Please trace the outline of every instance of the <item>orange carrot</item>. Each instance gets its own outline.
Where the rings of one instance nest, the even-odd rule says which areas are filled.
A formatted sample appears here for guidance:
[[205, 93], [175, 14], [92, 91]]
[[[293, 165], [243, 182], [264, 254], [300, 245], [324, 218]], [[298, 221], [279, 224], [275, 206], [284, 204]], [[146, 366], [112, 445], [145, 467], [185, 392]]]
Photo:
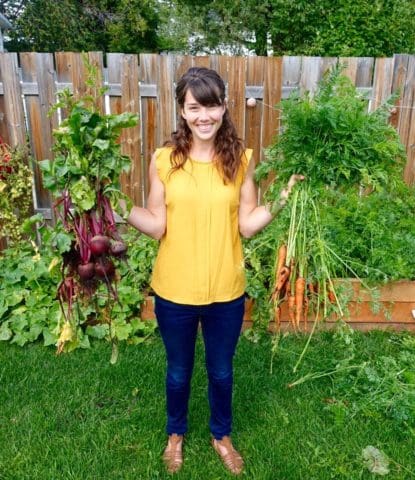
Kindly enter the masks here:
[[276, 267], [276, 279], [277, 281], [277, 276], [280, 271], [285, 264], [286, 260], [287, 252], [287, 247], [285, 244], [281, 244], [279, 248], [278, 253]]
[[291, 283], [287, 281], [285, 284], [284, 289], [285, 287], [286, 298], [288, 298], [290, 296], [291, 292]]
[[[287, 253], [287, 247], [285, 244], [281, 244], [278, 250], [277, 261], [276, 259], [275, 275], [274, 286], [272, 296], [274, 302], [279, 296], [279, 292], [280, 292], [284, 283], [280, 280], [282, 271], [285, 266], [286, 257]], [[285, 276], [285, 271], [284, 274]], [[287, 277], [288, 279], [288, 274]]]
[[318, 290], [318, 286], [317, 285], [310, 282], [308, 285], [308, 289], [309, 295], [311, 298], [316, 294]]
[[335, 304], [336, 302], [336, 297], [334, 292], [332, 288], [330, 287], [329, 286], [327, 291], [328, 293], [328, 299], [330, 303]]
[[279, 272], [278, 276], [275, 290], [280, 292], [289, 278], [291, 270], [290, 268], [285, 265], [284, 265]]
[[301, 317], [303, 312], [303, 308], [306, 280], [302, 277], [297, 277], [295, 284], [295, 322], [298, 329], [300, 326]]

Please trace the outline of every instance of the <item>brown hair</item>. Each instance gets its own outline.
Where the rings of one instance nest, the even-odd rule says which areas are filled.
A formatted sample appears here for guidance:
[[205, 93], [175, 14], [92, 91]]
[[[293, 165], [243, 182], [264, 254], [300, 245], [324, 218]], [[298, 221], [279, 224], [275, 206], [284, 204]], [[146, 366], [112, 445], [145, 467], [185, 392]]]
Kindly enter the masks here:
[[[211, 69], [200, 67], [191, 67], [182, 77], [176, 85], [176, 98], [180, 108], [184, 107], [186, 93], [189, 89], [197, 102], [204, 106], [215, 105], [223, 105], [225, 101], [225, 84], [217, 72]], [[241, 157], [244, 151], [243, 142], [238, 136], [234, 125], [226, 108], [223, 118], [222, 123], [215, 137], [214, 145], [215, 151], [215, 163], [222, 175], [225, 182], [235, 180], [241, 163]], [[182, 168], [188, 158], [192, 143], [192, 134], [185, 120], [180, 116], [176, 132], [172, 133], [171, 140], [165, 144], [174, 147], [171, 154], [172, 172]]]

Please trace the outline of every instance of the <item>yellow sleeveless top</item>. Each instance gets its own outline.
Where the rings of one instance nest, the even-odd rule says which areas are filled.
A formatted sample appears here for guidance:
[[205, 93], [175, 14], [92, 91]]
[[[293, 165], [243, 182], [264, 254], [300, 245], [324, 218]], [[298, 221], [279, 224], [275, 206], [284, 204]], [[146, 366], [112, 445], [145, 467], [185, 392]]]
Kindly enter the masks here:
[[151, 285], [156, 294], [166, 299], [177, 303], [199, 305], [232, 300], [242, 295], [245, 290], [245, 277], [242, 246], [239, 232], [238, 217], [240, 190], [253, 150], [247, 149], [242, 157], [242, 164], [235, 181], [225, 185], [221, 176], [214, 164], [188, 159], [183, 168], [169, 173], [171, 169], [170, 156], [171, 148], [161, 148], [156, 150], [156, 166], [159, 177], [164, 184], [167, 215], [166, 233], [161, 239], [157, 256], [153, 270]]

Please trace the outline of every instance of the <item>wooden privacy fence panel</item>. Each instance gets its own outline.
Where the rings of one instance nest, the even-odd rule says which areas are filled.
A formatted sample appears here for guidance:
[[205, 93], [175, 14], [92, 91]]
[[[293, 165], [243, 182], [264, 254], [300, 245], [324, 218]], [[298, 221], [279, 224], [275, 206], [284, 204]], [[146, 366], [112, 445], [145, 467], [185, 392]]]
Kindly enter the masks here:
[[[395, 90], [400, 89], [400, 95], [389, 121], [396, 127], [406, 148], [408, 158], [404, 174], [406, 182], [413, 184], [415, 177], [415, 55], [396, 55], [392, 58], [270, 57], [243, 57], [170, 55], [109, 53], [105, 57], [97, 51], [85, 54], [94, 67], [96, 88], [104, 85], [108, 87], [106, 95], [98, 100], [98, 108], [108, 113], [137, 112], [141, 118], [138, 126], [125, 130], [120, 139], [123, 152], [131, 157], [132, 163], [131, 172], [122, 178], [123, 190], [138, 204], [143, 205], [148, 192], [148, 167], [152, 152], [166, 140], [175, 129], [179, 114], [175, 100], [175, 87], [178, 80], [190, 66], [203, 66], [213, 68], [223, 77], [227, 86], [228, 107], [238, 132], [248, 147], [253, 148], [256, 163], [263, 158], [265, 148], [269, 146], [280, 127], [280, 113], [276, 106], [281, 99], [288, 97], [294, 89], [313, 92], [326, 70], [339, 62], [345, 65], [344, 72], [360, 90], [367, 94], [369, 111], [375, 109]], [[35, 183], [34, 208], [51, 216], [49, 194], [43, 189], [37, 160], [52, 158], [53, 130], [66, 113], [60, 110], [50, 117], [47, 113], [56, 100], [56, 93], [66, 87], [71, 89], [76, 96], [93, 93], [86, 83], [87, 71], [82, 54], [70, 52], [52, 53], [0, 53], [0, 136], [13, 146], [28, 143], [32, 152]], [[247, 107], [246, 99], [252, 97], [258, 101], [255, 107]]]

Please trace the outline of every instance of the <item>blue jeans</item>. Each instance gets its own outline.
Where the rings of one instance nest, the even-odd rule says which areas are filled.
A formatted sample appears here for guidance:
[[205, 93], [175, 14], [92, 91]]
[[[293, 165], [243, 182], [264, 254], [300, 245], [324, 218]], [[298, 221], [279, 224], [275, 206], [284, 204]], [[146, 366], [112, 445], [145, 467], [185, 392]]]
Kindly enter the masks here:
[[184, 434], [187, 430], [187, 418], [191, 379], [194, 362], [195, 346], [199, 321], [201, 322], [202, 331], [205, 348], [205, 359], [208, 377], [208, 396], [210, 408], [210, 417], [209, 426], [212, 434], [217, 440], [231, 433], [232, 418], [233, 357], [241, 330], [244, 311], [244, 296], [228, 302], [219, 302], [206, 305], [185, 305], [172, 302], [156, 296], [155, 301], [155, 311], [160, 332], [166, 349], [167, 359], [166, 391], [167, 401], [167, 434]]

